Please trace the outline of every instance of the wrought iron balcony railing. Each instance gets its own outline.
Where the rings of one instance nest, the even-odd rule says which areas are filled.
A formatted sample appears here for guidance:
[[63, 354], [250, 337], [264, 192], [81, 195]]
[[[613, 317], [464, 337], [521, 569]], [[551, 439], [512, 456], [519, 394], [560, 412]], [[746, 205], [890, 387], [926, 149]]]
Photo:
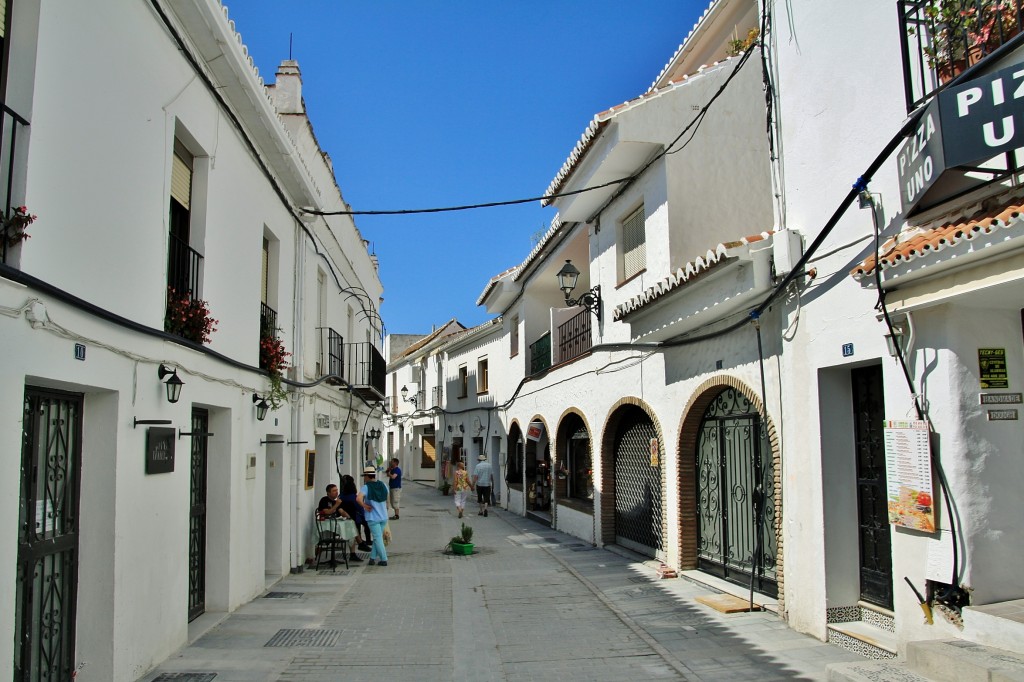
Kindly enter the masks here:
[[943, 84], [984, 59], [1019, 33], [1024, 25], [1024, 0], [898, 0], [903, 61], [905, 93], [908, 111], [915, 109]]
[[345, 373], [343, 375], [356, 391], [368, 399], [379, 400], [384, 397], [386, 384], [386, 363], [380, 351], [369, 342], [343, 344], [343, 352]]
[[202, 271], [203, 256], [178, 237], [170, 234], [169, 239], [168, 264], [168, 286], [173, 289], [179, 295], [183, 297], [187, 294], [192, 301], [200, 298], [200, 286]]
[[[10, 216], [13, 202], [13, 195], [17, 174], [24, 171], [23, 165], [19, 163], [17, 139], [19, 129], [29, 126], [29, 122], [2, 102], [0, 102], [0, 127], [2, 131], [0, 135], [0, 187], [3, 194], [0, 206], [3, 210], [3, 217]], [[7, 263], [8, 253], [8, 237], [5, 222], [0, 222], [0, 262]]]
[[591, 326], [592, 314], [589, 309], [583, 308], [573, 317], [558, 327], [558, 358], [560, 363], [574, 359], [590, 351], [592, 344]]
[[530, 353], [530, 375], [532, 375], [549, 368], [552, 364], [551, 355], [551, 332], [547, 332], [542, 336], [529, 347]]
[[316, 328], [319, 333], [319, 356], [317, 376], [329, 375], [344, 376], [343, 349], [343, 337], [332, 328], [326, 327]]
[[277, 323], [277, 312], [265, 303], [261, 302], [260, 323], [260, 334], [261, 338], [277, 338], [277, 334], [279, 329]]

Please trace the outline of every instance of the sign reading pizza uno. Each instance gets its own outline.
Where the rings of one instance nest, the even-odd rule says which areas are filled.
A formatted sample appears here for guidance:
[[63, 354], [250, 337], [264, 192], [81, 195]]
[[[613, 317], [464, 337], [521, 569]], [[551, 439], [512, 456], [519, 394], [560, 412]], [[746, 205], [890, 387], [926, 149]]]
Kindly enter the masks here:
[[942, 91], [926, 109], [918, 124], [898, 153], [897, 162], [903, 211], [905, 215], [910, 213], [947, 168], [976, 165], [1004, 153], [1024, 146], [1024, 64], [1016, 64]]

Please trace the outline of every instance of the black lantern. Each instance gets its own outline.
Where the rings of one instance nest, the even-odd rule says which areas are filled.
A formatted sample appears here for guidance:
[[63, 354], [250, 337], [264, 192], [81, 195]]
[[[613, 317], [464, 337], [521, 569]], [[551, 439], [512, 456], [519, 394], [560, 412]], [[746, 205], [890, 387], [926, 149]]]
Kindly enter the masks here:
[[404, 385], [403, 386], [400, 392], [402, 397], [405, 402], [409, 402], [413, 404], [414, 408], [418, 407], [418, 400], [419, 396], [417, 394], [413, 394], [410, 398], [408, 387]]
[[[182, 387], [184, 383], [178, 376], [176, 369], [170, 368], [163, 364], [160, 364], [158, 372], [158, 376], [160, 380], [165, 383], [167, 399], [169, 403], [177, 403], [180, 397]], [[164, 382], [164, 377], [170, 375], [168, 379]]]
[[377, 429], [371, 428], [367, 435], [367, 439], [376, 441], [381, 435], [381, 430]]
[[571, 299], [570, 297], [577, 284], [580, 271], [572, 265], [571, 260], [567, 260], [556, 275], [560, 289], [564, 295], [566, 304], [570, 306], [580, 305], [592, 311], [600, 322], [601, 316], [601, 310], [600, 285], [596, 285], [577, 299]]
[[256, 417], [258, 421], [263, 421], [266, 417], [269, 408], [269, 404], [266, 398], [254, 393], [252, 400], [256, 407]]

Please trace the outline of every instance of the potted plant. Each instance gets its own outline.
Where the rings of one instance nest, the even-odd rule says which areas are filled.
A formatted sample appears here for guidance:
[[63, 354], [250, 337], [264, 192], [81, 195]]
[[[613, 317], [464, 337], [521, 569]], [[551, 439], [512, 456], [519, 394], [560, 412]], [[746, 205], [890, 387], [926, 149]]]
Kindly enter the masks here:
[[460, 534], [453, 537], [450, 542], [449, 545], [453, 554], [467, 556], [473, 553], [474, 544], [472, 543], [473, 529], [464, 523], [461, 526], [461, 530]]
[[27, 207], [23, 206], [12, 208], [10, 215], [4, 216], [0, 214], [1, 221], [0, 222], [0, 233], [6, 241], [8, 246], [13, 246], [21, 242], [30, 238], [27, 229], [38, 217], [28, 213]]
[[[1020, 31], [1015, 3], [1011, 0], [930, 0], [924, 7], [924, 15], [930, 26], [930, 39], [922, 48], [928, 66], [936, 71], [940, 83], [947, 82], [997, 48], [1004, 42]], [[916, 35], [916, 29], [910, 27], [909, 34]]]
[[165, 320], [165, 331], [182, 337], [197, 344], [210, 344], [212, 332], [216, 331], [217, 320], [213, 318], [207, 302], [203, 300], [193, 298], [190, 291], [180, 295], [173, 287], [168, 287], [168, 299]]
[[286, 351], [282, 340], [273, 335], [262, 334], [260, 339], [259, 356], [260, 367], [268, 371], [271, 382], [271, 390], [267, 396], [271, 409], [276, 410], [287, 401], [287, 392], [281, 382], [283, 371], [289, 367], [287, 359], [292, 354]]
[[443, 495], [448, 496], [451, 486], [450, 482], [446, 480], [442, 480], [439, 486], [439, 490], [441, 491]]

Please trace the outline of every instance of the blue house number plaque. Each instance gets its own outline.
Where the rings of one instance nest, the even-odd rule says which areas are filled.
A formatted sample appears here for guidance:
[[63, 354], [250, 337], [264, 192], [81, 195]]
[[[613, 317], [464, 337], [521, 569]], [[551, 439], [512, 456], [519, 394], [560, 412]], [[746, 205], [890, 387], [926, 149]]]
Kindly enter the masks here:
[[853, 356], [854, 352], [854, 347], [853, 343], [847, 343], [842, 345], [842, 353], [843, 357], [848, 357]]

